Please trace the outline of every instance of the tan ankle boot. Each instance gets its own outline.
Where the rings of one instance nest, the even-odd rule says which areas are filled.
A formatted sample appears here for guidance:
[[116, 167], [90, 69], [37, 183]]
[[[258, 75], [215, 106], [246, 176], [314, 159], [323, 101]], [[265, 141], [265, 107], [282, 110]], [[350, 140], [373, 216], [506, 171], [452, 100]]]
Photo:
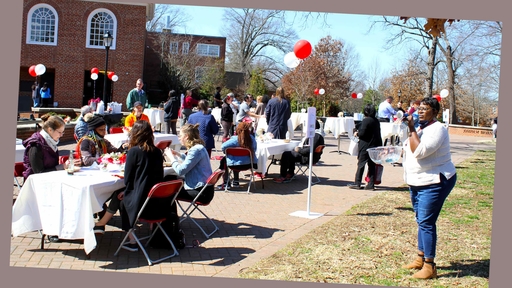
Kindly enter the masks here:
[[417, 258], [410, 263], [402, 266], [402, 268], [407, 269], [422, 269], [424, 261], [424, 259], [423, 255], [419, 254], [418, 254]]
[[437, 272], [436, 267], [434, 262], [427, 262], [425, 261], [423, 266], [421, 270], [412, 275], [413, 278], [422, 279], [428, 279], [437, 278]]

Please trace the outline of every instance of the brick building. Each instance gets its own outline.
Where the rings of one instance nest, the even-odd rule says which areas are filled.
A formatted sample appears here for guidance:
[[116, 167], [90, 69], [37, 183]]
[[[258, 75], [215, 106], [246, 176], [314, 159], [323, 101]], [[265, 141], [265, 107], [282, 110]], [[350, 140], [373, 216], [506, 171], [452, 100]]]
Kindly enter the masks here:
[[[160, 69], [163, 64], [161, 58], [162, 53], [173, 55], [177, 65], [190, 68], [191, 72], [194, 76], [197, 82], [201, 76], [202, 69], [209, 66], [209, 61], [221, 61], [222, 65], [221, 69], [224, 70], [224, 66], [226, 50], [226, 37], [221, 37], [183, 34], [173, 33], [165, 30], [162, 32], [147, 32], [146, 50], [145, 57], [144, 72], [145, 88], [149, 96], [153, 99], [152, 103], [156, 104], [167, 99], [168, 91], [171, 87], [165, 84], [160, 75]], [[171, 89], [178, 89], [176, 86]]]
[[[58, 107], [78, 108], [94, 96], [102, 98], [106, 53], [102, 36], [108, 30], [114, 38], [109, 53], [108, 69], [118, 75], [118, 82], [113, 82], [108, 79], [106, 88], [108, 99], [125, 104], [126, 94], [135, 86], [136, 79], [143, 77], [144, 56], [146, 37], [145, 25], [147, 20], [153, 17], [154, 4], [142, 3], [128, 3], [124, 4], [114, 1], [62, 0], [24, 0], [22, 38], [20, 65], [20, 86], [18, 111], [29, 111], [32, 105], [31, 94], [31, 87], [36, 79], [29, 74], [28, 70], [31, 65], [43, 64], [47, 71], [38, 78], [40, 83], [47, 82], [51, 90], [52, 100], [58, 103]], [[90, 70], [96, 66], [100, 71], [98, 79], [94, 82], [90, 77]]]

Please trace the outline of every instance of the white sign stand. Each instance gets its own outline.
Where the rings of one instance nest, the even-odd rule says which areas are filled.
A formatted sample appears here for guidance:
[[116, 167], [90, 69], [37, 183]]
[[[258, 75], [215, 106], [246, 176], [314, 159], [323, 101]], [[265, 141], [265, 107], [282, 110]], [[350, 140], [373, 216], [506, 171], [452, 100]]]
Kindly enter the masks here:
[[291, 216], [301, 217], [303, 218], [314, 219], [324, 215], [319, 213], [310, 212], [311, 193], [312, 171], [313, 151], [314, 147], [313, 146], [315, 133], [316, 115], [316, 107], [308, 107], [307, 128], [307, 135], [309, 139], [310, 148], [309, 165], [308, 190], [307, 207], [307, 211], [298, 211], [288, 214]]

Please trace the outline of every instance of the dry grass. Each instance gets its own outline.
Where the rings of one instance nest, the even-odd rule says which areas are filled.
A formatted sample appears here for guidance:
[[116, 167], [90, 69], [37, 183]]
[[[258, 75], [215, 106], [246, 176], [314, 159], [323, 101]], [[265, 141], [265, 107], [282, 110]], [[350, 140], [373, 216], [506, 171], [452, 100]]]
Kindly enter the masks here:
[[261, 261], [254, 266], [240, 272], [239, 278], [315, 282], [358, 284], [409, 287], [488, 287], [489, 274], [495, 155], [495, 151], [478, 151], [474, 156], [457, 167], [458, 180], [455, 188], [449, 196], [437, 223], [438, 231], [437, 255], [438, 279], [428, 280], [416, 280], [409, 276], [414, 272], [400, 267], [415, 257], [417, 229], [407, 187], [401, 187], [394, 191], [384, 192], [359, 205], [316, 229], [268, 258]]

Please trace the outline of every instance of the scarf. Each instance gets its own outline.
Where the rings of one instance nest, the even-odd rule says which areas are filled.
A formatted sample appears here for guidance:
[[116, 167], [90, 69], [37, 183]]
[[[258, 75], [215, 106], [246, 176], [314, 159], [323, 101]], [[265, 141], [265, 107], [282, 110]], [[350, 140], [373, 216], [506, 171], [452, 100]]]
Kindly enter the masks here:
[[57, 144], [59, 143], [58, 139], [57, 141], [52, 138], [43, 128], [40, 132], [40, 133], [43, 137], [50, 148], [55, 152], [57, 151]]
[[419, 121], [420, 127], [419, 125], [419, 130], [421, 130], [432, 124], [438, 120], [435, 118], [434, 117], [431, 121], [425, 120]]
[[79, 159], [81, 159], [81, 152], [80, 147], [81, 143], [84, 139], [88, 139], [92, 140], [94, 144], [95, 144], [94, 149], [91, 154], [96, 154], [98, 157], [108, 152], [107, 150], [107, 146], [105, 140], [93, 130], [89, 130], [87, 134], [85, 135], [78, 141], [75, 152], [79, 154], [78, 155]]

